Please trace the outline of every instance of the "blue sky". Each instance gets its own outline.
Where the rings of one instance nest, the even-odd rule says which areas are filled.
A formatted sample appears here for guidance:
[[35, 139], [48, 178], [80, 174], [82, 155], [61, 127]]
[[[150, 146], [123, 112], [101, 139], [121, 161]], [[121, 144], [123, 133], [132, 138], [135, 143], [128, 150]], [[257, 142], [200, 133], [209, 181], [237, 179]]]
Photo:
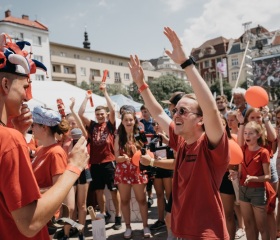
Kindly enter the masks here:
[[198, 47], [205, 41], [220, 36], [228, 38], [238, 38], [244, 31], [242, 23], [252, 21], [251, 27], [255, 27], [259, 24], [270, 30], [280, 29], [280, 0], [197, 0], [193, 1], [189, 0], [82, 0], [78, 1], [68, 0], [63, 1], [59, 0], [38, 1], [30, 0], [1, 0], [0, 11], [0, 19], [4, 19], [4, 12], [10, 8], [13, 17], [19, 17], [23, 14], [29, 15], [31, 21], [36, 19], [49, 27], [50, 41], [74, 46], [82, 47], [84, 30], [86, 25], [92, 50], [106, 52], [124, 56], [131, 54], [138, 54], [141, 59], [157, 58], [163, 54], [164, 48], [171, 48], [163, 33], [163, 26], [170, 26], [176, 31], [182, 40], [188, 54], [193, 47]]

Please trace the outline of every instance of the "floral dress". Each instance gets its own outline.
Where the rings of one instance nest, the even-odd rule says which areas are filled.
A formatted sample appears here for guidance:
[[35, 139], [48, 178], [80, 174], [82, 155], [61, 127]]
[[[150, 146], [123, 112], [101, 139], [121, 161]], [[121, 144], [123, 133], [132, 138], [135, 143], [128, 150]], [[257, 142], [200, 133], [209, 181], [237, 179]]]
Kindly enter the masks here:
[[[121, 183], [126, 184], [144, 184], [148, 182], [148, 180], [147, 175], [142, 172], [139, 167], [135, 166], [132, 162], [127, 163], [125, 160], [125, 162], [117, 163], [115, 174], [114, 183], [117, 184]], [[120, 154], [123, 154], [124, 152], [121, 148], [120, 150]], [[133, 156], [128, 156], [131, 157]]]

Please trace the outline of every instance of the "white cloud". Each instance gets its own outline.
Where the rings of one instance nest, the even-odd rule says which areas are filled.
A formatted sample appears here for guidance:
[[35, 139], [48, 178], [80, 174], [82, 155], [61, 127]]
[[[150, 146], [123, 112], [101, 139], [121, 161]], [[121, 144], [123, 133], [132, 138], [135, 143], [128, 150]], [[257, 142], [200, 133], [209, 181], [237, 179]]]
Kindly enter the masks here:
[[162, 0], [162, 2], [164, 2], [172, 12], [176, 12], [182, 9], [182, 7], [186, 4], [184, 0]]
[[270, 0], [263, 1], [253, 0], [230, 0], [226, 1], [222, 0], [211, 0], [203, 5], [203, 11], [201, 15], [186, 21], [188, 27], [184, 30], [183, 41], [187, 51], [189, 54], [193, 47], [198, 47], [206, 41], [212, 38], [215, 38], [221, 36], [228, 38], [238, 38], [244, 31], [243, 23], [248, 22], [252, 22], [251, 27], [255, 27], [259, 24], [269, 30], [275, 30], [280, 28], [279, 22], [272, 22], [278, 15], [279, 17], [280, 1]]
[[107, 6], [107, 4], [106, 0], [102, 0], [100, 1], [99, 1], [98, 5], [101, 6]]

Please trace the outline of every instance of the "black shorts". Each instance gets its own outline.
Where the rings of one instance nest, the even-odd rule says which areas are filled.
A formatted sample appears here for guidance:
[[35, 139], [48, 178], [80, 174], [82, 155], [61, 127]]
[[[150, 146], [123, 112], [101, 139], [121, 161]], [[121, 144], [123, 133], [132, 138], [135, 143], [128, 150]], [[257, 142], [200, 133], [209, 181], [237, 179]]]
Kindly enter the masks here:
[[116, 185], [114, 185], [115, 166], [115, 162], [113, 160], [112, 162], [108, 162], [100, 164], [92, 164], [90, 170], [92, 178], [92, 182], [91, 187], [92, 185], [92, 190], [103, 190], [105, 189], [105, 185], [107, 185], [107, 188], [111, 191], [113, 191], [117, 189]]
[[155, 178], [172, 178], [173, 176], [173, 170], [169, 170], [161, 168], [156, 168], [155, 174]]
[[77, 180], [74, 185], [75, 187], [78, 184], [85, 184], [90, 182], [91, 181], [92, 181], [90, 170], [91, 169], [84, 169], [81, 173], [78, 179]]
[[228, 179], [229, 173], [228, 171], [224, 174], [221, 185], [219, 191], [220, 189], [220, 193], [226, 194], [233, 195], [235, 194], [233, 186], [231, 180]]

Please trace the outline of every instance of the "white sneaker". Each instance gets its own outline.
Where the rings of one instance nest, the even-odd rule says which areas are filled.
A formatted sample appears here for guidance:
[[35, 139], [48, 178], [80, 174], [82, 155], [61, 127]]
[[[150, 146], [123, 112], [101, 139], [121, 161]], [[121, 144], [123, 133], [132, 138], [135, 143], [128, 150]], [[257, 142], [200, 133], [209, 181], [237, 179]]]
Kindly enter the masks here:
[[124, 234], [124, 238], [126, 239], [130, 239], [132, 235], [132, 229], [130, 228], [126, 228], [126, 230]]
[[143, 230], [144, 234], [144, 238], [151, 238], [152, 236], [150, 229], [147, 227], [146, 226]]
[[235, 239], [239, 239], [245, 235], [245, 233], [244, 229], [240, 228], [236, 231], [235, 238]]

